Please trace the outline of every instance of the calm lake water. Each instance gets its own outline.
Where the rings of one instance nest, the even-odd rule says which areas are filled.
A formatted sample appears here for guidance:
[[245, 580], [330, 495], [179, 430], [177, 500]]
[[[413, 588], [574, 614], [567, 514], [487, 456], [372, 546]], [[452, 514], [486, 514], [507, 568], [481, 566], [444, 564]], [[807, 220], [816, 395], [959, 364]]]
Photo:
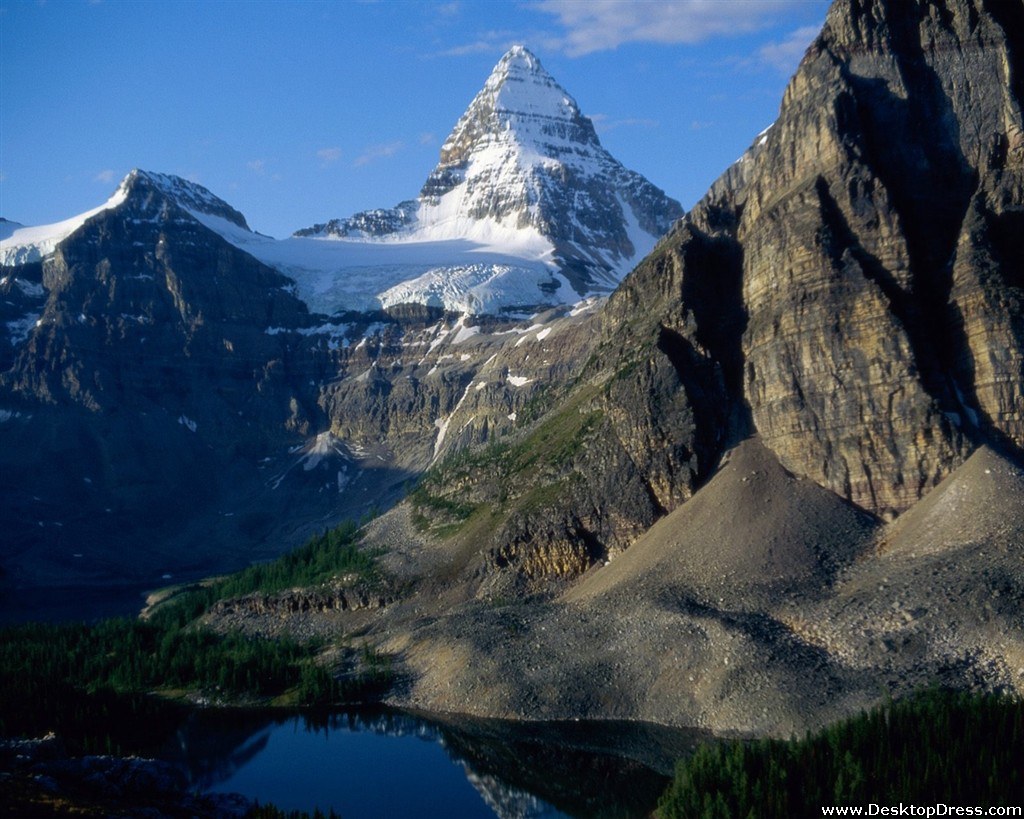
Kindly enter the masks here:
[[335, 809], [344, 819], [450, 817], [643, 817], [649, 814], [667, 783], [673, 760], [693, 747], [698, 738], [691, 733], [632, 723], [562, 723], [528, 724], [478, 720], [438, 723], [403, 713], [375, 710], [315, 716], [207, 711], [193, 713], [164, 755], [187, 768], [195, 788], [209, 792], [237, 792], [287, 810]]

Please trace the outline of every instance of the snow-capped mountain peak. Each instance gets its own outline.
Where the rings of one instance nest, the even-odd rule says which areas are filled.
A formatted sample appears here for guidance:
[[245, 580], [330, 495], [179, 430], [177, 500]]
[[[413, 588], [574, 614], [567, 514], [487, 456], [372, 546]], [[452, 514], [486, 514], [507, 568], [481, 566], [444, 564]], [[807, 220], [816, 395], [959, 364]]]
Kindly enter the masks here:
[[546, 155], [553, 142], [595, 145], [599, 143], [590, 120], [583, 117], [576, 102], [553, 78], [530, 51], [522, 46], [515, 46], [502, 57], [441, 148], [439, 167], [452, 166], [467, 160], [472, 152], [481, 148], [483, 143], [512, 141], [521, 145], [540, 142], [537, 157]]
[[[570, 302], [584, 296], [611, 290], [682, 214], [681, 206], [641, 176], [625, 168], [602, 147], [591, 121], [582, 114], [574, 98], [545, 70], [536, 56], [523, 46], [515, 46], [501, 58], [442, 146], [438, 163], [421, 188], [418, 199], [389, 210], [368, 211], [297, 232], [297, 236], [401, 242], [468, 240], [536, 262], [542, 259], [559, 278], [572, 286], [556, 293], [552, 290], [537, 293], [537, 303]], [[415, 286], [402, 288], [402, 298], [419, 301]]]
[[329, 314], [415, 303], [468, 313], [530, 312], [539, 307], [573, 303], [590, 295], [609, 292], [683, 213], [681, 207], [640, 175], [626, 169], [602, 147], [590, 120], [529, 50], [516, 45], [501, 58], [442, 146], [438, 163], [416, 197], [391, 208], [371, 210], [299, 231], [292, 238], [279, 241], [251, 232], [243, 215], [200, 184], [171, 175], [133, 169], [105, 204], [64, 222], [32, 228], [7, 226], [0, 244], [0, 263], [14, 265], [41, 260], [92, 217], [116, 207], [131, 224], [199, 223], [258, 260], [295, 280], [297, 293], [312, 311]]
[[212, 216], [222, 219], [244, 230], [249, 230], [243, 215], [201, 185], [176, 176], [134, 169], [122, 179], [114, 192], [102, 205], [56, 223], [34, 226], [25, 226], [12, 223], [0, 235], [0, 264], [14, 266], [39, 261], [54, 252], [58, 244], [80, 229], [88, 220], [106, 211], [125, 206], [140, 211], [149, 211], [158, 205], [161, 210], [172, 204], [187, 211], [195, 217]]
[[191, 213], [218, 217], [246, 230], [249, 228], [243, 215], [203, 186], [178, 176], [134, 169], [121, 182], [118, 189], [127, 198], [132, 196], [143, 197], [156, 193]]

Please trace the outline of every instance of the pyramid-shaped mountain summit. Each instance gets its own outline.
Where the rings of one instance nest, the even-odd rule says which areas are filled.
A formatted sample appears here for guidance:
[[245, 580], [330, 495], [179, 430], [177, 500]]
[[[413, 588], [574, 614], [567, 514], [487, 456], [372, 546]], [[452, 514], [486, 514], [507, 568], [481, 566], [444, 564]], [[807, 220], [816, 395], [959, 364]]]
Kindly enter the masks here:
[[[583, 115], [574, 99], [560, 86], [528, 49], [515, 45], [502, 58], [441, 147], [439, 163], [429, 175], [417, 198], [390, 209], [366, 211], [299, 231], [295, 236], [402, 242], [469, 240], [518, 258], [543, 262], [552, 275], [537, 294], [537, 302], [565, 302], [612, 289], [683, 213], [679, 204], [639, 174], [627, 169], [602, 147], [591, 120]], [[455, 268], [400, 287], [387, 300], [430, 301], [428, 291], [462, 274]], [[457, 281], [447, 282], [453, 291], [460, 291]]]

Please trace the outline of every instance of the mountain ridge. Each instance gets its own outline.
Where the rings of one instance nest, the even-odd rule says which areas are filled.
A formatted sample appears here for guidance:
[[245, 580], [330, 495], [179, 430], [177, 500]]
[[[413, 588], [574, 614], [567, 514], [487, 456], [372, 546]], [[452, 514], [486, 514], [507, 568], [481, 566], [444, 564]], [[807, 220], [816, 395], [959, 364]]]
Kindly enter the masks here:
[[573, 303], [589, 295], [609, 292], [682, 212], [681, 206], [638, 174], [627, 170], [601, 147], [591, 122], [527, 49], [515, 46], [503, 56], [444, 144], [439, 163], [424, 184], [418, 199], [296, 231], [290, 239], [276, 240], [252, 232], [241, 213], [202, 186], [171, 175], [133, 169], [106, 204], [54, 225], [17, 229], [0, 241], [0, 265], [40, 261], [91, 217], [120, 205], [134, 188], [145, 184], [172, 200], [231, 244], [298, 282], [298, 293], [312, 311], [328, 314], [398, 308], [408, 303], [462, 313], [527, 315], [541, 308]]

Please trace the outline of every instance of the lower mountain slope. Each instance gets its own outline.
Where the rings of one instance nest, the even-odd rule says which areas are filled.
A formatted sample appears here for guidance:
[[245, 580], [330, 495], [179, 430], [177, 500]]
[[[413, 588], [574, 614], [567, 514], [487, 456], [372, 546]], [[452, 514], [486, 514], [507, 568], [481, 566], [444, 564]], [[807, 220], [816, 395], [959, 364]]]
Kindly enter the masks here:
[[840, 570], [871, 549], [881, 522], [806, 479], [799, 479], [785, 471], [757, 438], [750, 438], [728, 453], [712, 480], [692, 497], [645, 532], [619, 559], [587, 575], [563, 597], [568, 601], [584, 601], [603, 596], [652, 599], [672, 589], [683, 589], [702, 602], [742, 607], [765, 605], [797, 595], [813, 594], [829, 585]]
[[[470, 560], [444, 534], [418, 531], [407, 502], [367, 526], [361, 547], [375, 559], [349, 555], [350, 565], [373, 567], [360, 592], [356, 568], [320, 587], [266, 591], [216, 603], [205, 618], [215, 628], [267, 636], [326, 637], [329, 663], [338, 655], [334, 643], [372, 645], [397, 675], [388, 702], [429, 711], [531, 720], [578, 718], [648, 720], [730, 734], [789, 735], [833, 721], [888, 696], [899, 698], [936, 681], [956, 687], [1018, 692], [1024, 687], [1024, 632], [1017, 616], [1024, 601], [1024, 469], [984, 447], [896, 523], [884, 524], [816, 485], [787, 473], [755, 437], [726, 452], [721, 469], [684, 504], [645, 533], [626, 553], [592, 569], [562, 594], [503, 598], [478, 594], [482, 587]], [[310, 569], [336, 575], [327, 565]]]
[[[1024, 692], [1024, 632], [1017, 616], [1024, 599], [1024, 469], [983, 448], [896, 523], [883, 523], [807, 480], [791, 476], [755, 437], [728, 451], [721, 470], [687, 502], [653, 526], [624, 553], [592, 568], [558, 594], [498, 595], [486, 581], [486, 540], [474, 551], [448, 534], [417, 530], [410, 503], [401, 504], [368, 526], [363, 547], [383, 552], [378, 563], [397, 593], [380, 607], [287, 616], [272, 611], [212, 620], [260, 634], [357, 634], [394, 658], [401, 683], [388, 697], [393, 704], [426, 710], [518, 719], [628, 719], [698, 727], [715, 732], [785, 736], [834, 721], [889, 696], [896, 699], [937, 682], [959, 688]], [[928, 525], [954, 509], [958, 526], [942, 528], [944, 540], [937, 549]]]

